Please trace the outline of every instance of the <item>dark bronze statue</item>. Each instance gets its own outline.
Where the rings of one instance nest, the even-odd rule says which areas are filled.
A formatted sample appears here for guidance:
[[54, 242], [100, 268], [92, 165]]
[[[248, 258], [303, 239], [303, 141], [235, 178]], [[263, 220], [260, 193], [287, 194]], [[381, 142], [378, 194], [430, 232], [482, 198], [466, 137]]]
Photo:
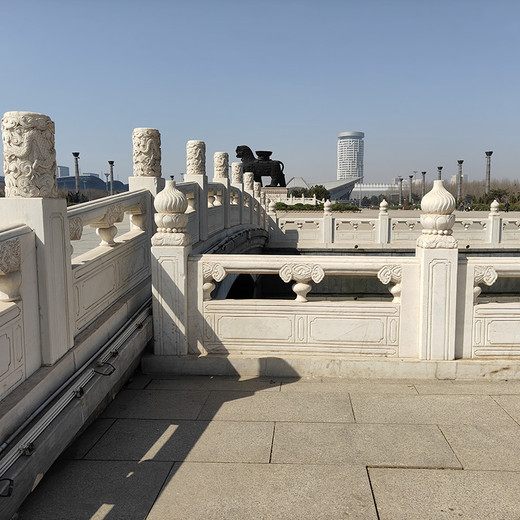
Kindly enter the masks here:
[[255, 157], [251, 149], [248, 146], [242, 145], [236, 148], [236, 156], [241, 159], [243, 166], [243, 172], [254, 172], [254, 181], [262, 183], [262, 177], [267, 176], [271, 176], [271, 183], [266, 187], [286, 187], [285, 176], [283, 172], [284, 164], [280, 161], [270, 159], [272, 151], [256, 151], [258, 158]]

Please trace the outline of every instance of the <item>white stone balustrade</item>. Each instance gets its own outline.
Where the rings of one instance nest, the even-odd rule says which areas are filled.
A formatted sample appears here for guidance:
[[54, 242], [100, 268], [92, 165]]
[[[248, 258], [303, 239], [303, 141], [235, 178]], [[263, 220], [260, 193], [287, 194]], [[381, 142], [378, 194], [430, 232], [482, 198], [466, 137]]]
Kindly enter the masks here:
[[42, 358], [40, 339], [35, 238], [34, 234], [30, 228], [24, 225], [0, 228], [0, 400], [22, 383], [41, 366]]
[[149, 204], [149, 194], [148, 190], [141, 189], [111, 196], [80, 204], [68, 208], [67, 213], [71, 241], [80, 240], [85, 226], [96, 228], [96, 232], [102, 240], [100, 245], [112, 247], [116, 245], [114, 239], [117, 233], [116, 223], [122, 222], [125, 213], [130, 214], [132, 223], [135, 228], [142, 230], [146, 230], [147, 218], [150, 211]]

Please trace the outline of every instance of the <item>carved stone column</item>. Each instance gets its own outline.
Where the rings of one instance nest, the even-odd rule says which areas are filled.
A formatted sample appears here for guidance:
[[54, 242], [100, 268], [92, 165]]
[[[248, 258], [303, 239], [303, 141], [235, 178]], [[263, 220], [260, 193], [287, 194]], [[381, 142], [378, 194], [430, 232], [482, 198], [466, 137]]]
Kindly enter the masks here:
[[233, 162], [232, 165], [232, 177], [231, 184], [236, 187], [243, 188], [243, 163], [239, 162]]
[[158, 194], [154, 202], [156, 211], [155, 218], [157, 232], [152, 238], [152, 283], [154, 334], [154, 354], [159, 355], [182, 355], [187, 353], [187, 322], [188, 318], [187, 305], [188, 292], [187, 281], [188, 256], [191, 250], [191, 241], [190, 236], [186, 231], [188, 201], [184, 194], [176, 188], [175, 181], [167, 180], [165, 189]]
[[214, 152], [214, 182], [221, 182], [229, 179], [229, 157], [228, 153], [224, 152]]
[[421, 359], [448, 360], [455, 359], [456, 317], [458, 260], [458, 245], [452, 234], [452, 229], [455, 219], [453, 212], [455, 208], [455, 198], [444, 188], [442, 180], [435, 180], [433, 188], [423, 199], [421, 204], [423, 212], [421, 219], [423, 231], [417, 242], [416, 254], [420, 262], [420, 279], [419, 290], [420, 294], [419, 355]]
[[198, 140], [191, 140], [187, 142], [187, 157], [186, 176], [206, 176], [206, 151], [205, 142]]
[[129, 188], [131, 192], [140, 189], [148, 189], [155, 197], [164, 187], [164, 180], [161, 176], [161, 138], [159, 130], [152, 128], [141, 127], [134, 129], [132, 133], [133, 153], [133, 177], [129, 177]]
[[252, 172], [246, 172], [243, 174], [244, 184], [244, 190], [251, 194], [255, 193], [254, 192], [254, 173]]
[[208, 233], [208, 205], [206, 201], [208, 201], [208, 179], [206, 173], [206, 146], [204, 142], [199, 140], [189, 140], [186, 146], [186, 173], [184, 177], [184, 181], [197, 183], [199, 187], [198, 199], [200, 203], [197, 208], [197, 216], [199, 227], [199, 239], [202, 241], [207, 239]]
[[3, 137], [4, 153], [5, 198], [19, 197], [30, 198], [36, 197], [54, 198], [58, 196], [56, 179], [55, 128], [54, 122], [47, 116], [39, 113], [11, 111], [4, 114], [1, 123]]
[[66, 200], [57, 197], [56, 173], [56, 154], [54, 146], [54, 123], [47, 115], [28, 112], [7, 112], [2, 119], [1, 124], [4, 149], [4, 171], [6, 186], [6, 198], [0, 200], [0, 211], [3, 226], [22, 222], [33, 230], [37, 238], [36, 258], [38, 277], [38, 303], [40, 310], [40, 322], [42, 358], [44, 364], [52, 364], [66, 353], [73, 344], [73, 322], [72, 275], [70, 252], [70, 239]]

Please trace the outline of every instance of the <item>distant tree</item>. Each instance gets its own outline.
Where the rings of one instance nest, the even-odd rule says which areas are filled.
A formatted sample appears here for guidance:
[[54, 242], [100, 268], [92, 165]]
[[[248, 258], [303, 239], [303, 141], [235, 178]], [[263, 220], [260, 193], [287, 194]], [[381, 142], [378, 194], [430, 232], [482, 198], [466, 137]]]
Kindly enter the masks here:
[[315, 195], [318, 200], [323, 200], [323, 199], [327, 200], [330, 199], [330, 192], [322, 185], [315, 185], [309, 190], [309, 194], [311, 197]]
[[291, 188], [293, 189], [289, 190], [289, 195], [296, 197], [300, 197], [303, 195], [304, 197], [308, 197], [309, 195], [309, 190], [305, 188]]

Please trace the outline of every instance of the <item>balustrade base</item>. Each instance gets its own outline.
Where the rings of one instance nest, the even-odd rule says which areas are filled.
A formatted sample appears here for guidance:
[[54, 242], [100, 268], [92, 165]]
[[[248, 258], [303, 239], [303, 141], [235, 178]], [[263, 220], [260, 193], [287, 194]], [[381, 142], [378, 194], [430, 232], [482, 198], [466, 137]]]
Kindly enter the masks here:
[[520, 360], [475, 360], [463, 359], [451, 361], [439, 361], [408, 359], [364, 359], [327, 356], [267, 357], [210, 355], [211, 356], [165, 356], [145, 355], [142, 360], [142, 369], [144, 373], [152, 375], [215, 375], [245, 377], [319, 377], [365, 379], [403, 379], [442, 380], [520, 380]]

